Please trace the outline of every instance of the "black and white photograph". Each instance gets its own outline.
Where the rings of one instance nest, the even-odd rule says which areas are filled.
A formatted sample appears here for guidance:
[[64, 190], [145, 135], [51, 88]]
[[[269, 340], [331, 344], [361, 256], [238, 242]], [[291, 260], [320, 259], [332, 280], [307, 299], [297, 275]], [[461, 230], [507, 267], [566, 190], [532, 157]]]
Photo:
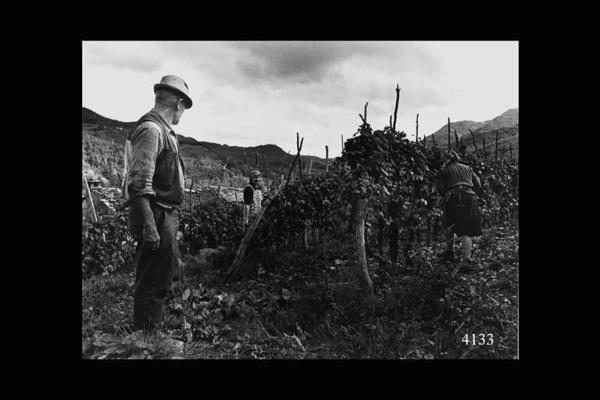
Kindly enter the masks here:
[[82, 292], [82, 358], [88, 360], [408, 360], [519, 359], [519, 40], [219, 40], [173, 41], [82, 40], [82, 178], [81, 288]]

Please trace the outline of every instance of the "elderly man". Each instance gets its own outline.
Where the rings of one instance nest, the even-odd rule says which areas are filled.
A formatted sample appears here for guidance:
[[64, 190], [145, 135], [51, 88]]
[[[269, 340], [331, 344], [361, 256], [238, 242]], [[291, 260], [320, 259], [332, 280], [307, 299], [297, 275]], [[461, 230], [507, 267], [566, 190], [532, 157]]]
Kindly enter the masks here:
[[471, 263], [472, 241], [471, 237], [481, 235], [480, 215], [476, 193], [481, 190], [481, 184], [479, 178], [474, 172], [471, 167], [460, 163], [460, 158], [455, 151], [449, 150], [446, 155], [447, 161], [440, 173], [437, 183], [437, 190], [445, 197], [446, 207], [446, 223], [448, 230], [446, 258], [454, 260], [454, 233], [458, 236], [462, 243], [462, 260], [467, 266]]
[[166, 299], [174, 272], [178, 271], [180, 258], [176, 239], [179, 223], [179, 206], [183, 203], [184, 187], [184, 164], [180, 157], [177, 137], [171, 126], [177, 125], [184, 111], [192, 106], [192, 102], [187, 84], [180, 77], [169, 75], [163, 77], [160, 83], [154, 85], [155, 107], [139, 119], [136, 126], [128, 135], [125, 147], [125, 170], [123, 186], [123, 195], [129, 206], [129, 230], [137, 242], [136, 257], [136, 278], [134, 292], [134, 330], [152, 331], [161, 328]]

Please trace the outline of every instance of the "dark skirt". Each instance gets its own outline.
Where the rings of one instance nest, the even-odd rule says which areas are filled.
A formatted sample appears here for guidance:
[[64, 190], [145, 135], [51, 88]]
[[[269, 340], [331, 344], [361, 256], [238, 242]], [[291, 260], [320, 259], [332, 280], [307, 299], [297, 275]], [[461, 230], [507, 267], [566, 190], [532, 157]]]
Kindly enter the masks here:
[[465, 191], [455, 190], [448, 196], [446, 203], [446, 223], [448, 227], [451, 227], [453, 232], [458, 236], [478, 236], [482, 235], [481, 226], [481, 215], [476, 195]]

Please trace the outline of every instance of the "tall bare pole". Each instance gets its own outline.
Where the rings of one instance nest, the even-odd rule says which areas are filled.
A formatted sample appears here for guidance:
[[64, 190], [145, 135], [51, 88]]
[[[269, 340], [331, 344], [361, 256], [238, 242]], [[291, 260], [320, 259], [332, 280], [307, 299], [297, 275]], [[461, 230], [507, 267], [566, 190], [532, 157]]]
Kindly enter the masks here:
[[392, 128], [394, 132], [396, 131], [397, 113], [399, 101], [400, 90], [401, 90], [397, 84], [396, 90], [395, 88], [396, 94], [396, 99], [394, 112], [393, 127], [394, 128]]
[[[299, 178], [302, 179], [303, 174], [302, 169], [302, 165], [301, 158], [298, 159], [299, 174]], [[297, 149], [299, 155], [301, 148], [301, 147], [299, 135], [298, 131], [297, 134]]]
[[342, 133], [341, 136], [341, 148], [343, 154], [344, 146], [344, 138]]
[[472, 137], [474, 149], [477, 157], [478, 156], [479, 156], [478, 150], [477, 148], [475, 139], [473, 131], [470, 128], [469, 131]]
[[326, 152], [326, 163], [325, 170], [326, 174], [328, 172], [329, 164], [329, 154], [328, 147], [326, 144], [325, 148]]
[[419, 115], [417, 112], [416, 121], [416, 131], [415, 142], [419, 143], [418, 142], [418, 136], [419, 120]]
[[454, 130], [454, 135], [455, 139], [456, 149], [459, 150], [459, 142], [457, 132], [455, 128]]
[[495, 148], [495, 158], [497, 161], [498, 157], [498, 144], [499, 134], [499, 130], [496, 130]]
[[84, 172], [82, 170], [82, 173], [83, 179], [85, 183], [86, 191], [92, 210], [93, 218], [94, 222], [98, 222], [96, 221], [98, 220], [95, 208], [91, 191], [86, 177]]
[[449, 151], [451, 148], [451, 143], [450, 138], [451, 132], [450, 123], [450, 119], [448, 116], [447, 131], [447, 146]]

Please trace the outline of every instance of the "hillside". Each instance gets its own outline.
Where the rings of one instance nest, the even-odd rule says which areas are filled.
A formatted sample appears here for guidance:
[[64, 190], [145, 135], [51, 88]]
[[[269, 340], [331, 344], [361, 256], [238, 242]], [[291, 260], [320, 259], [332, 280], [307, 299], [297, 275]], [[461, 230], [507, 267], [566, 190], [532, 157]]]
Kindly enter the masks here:
[[[181, 153], [186, 169], [186, 178], [192, 178], [200, 184], [220, 184], [226, 186], [241, 186], [245, 184], [250, 169], [256, 166], [256, 150], [258, 150], [259, 168], [263, 174], [269, 173], [269, 180], [278, 179], [283, 171], [287, 172], [295, 156], [287, 153], [277, 146], [270, 144], [251, 147], [242, 147], [201, 141], [178, 134]], [[118, 187], [122, 178], [124, 145], [128, 132], [135, 127], [135, 122], [124, 122], [107, 118], [82, 106], [82, 166], [88, 177], [103, 178], [104, 184]], [[303, 165], [308, 166], [309, 159], [313, 159], [312, 172], [317, 174], [325, 171], [325, 160], [314, 156], [301, 156]], [[185, 186], [191, 185], [191, 179]]]
[[503, 128], [518, 126], [519, 122], [519, 115], [518, 108], [509, 110], [489, 121], [486, 121], [484, 125], [478, 128], [478, 130], [483, 131], [488, 131]]
[[[475, 131], [486, 124], [483, 122], [470, 121], [466, 120], [464, 121], [450, 122], [451, 132], [451, 140], [454, 141], [454, 130], [456, 129], [457, 134], [459, 138], [466, 134], [469, 134], [469, 129]], [[437, 143], [447, 143], [447, 132], [448, 134], [447, 125], [449, 124], [445, 124], [445, 125], [432, 134], [428, 136], [428, 141], [430, 138], [430, 136], [435, 136]]]
[[[482, 122], [470, 121], [459, 121], [450, 123], [451, 131], [451, 146], [455, 150], [455, 144], [454, 129], [456, 129], [458, 137], [467, 148], [467, 152], [474, 152], [473, 137], [479, 154], [483, 154], [484, 146], [487, 154], [491, 156], [495, 155], [495, 148], [496, 132], [498, 132], [498, 138], [499, 158], [509, 158], [512, 145], [512, 155], [514, 159], [518, 160], [519, 139], [519, 117], [518, 108], [509, 110], [490, 120]], [[438, 146], [446, 149], [447, 143], [447, 123], [433, 134], [426, 136], [427, 147], [431, 147], [433, 143], [432, 137], [433, 135]]]

